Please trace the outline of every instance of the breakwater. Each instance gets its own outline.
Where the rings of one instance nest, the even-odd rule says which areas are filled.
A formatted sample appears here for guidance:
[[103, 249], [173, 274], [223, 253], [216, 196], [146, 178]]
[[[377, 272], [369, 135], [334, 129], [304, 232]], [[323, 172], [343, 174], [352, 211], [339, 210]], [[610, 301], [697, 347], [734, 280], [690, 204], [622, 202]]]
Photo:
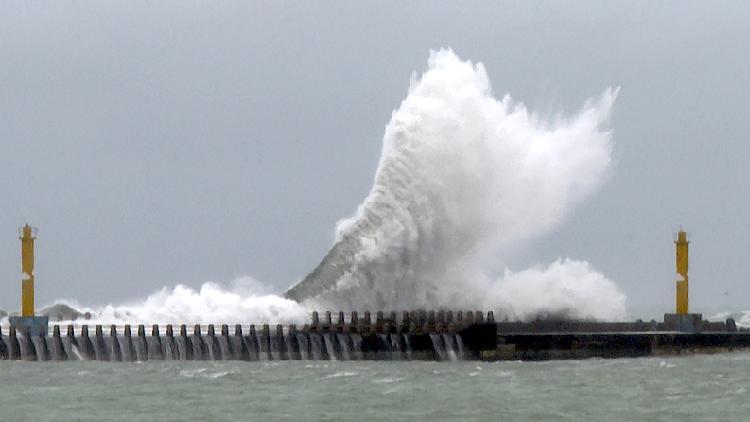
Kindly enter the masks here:
[[538, 360], [636, 357], [713, 353], [750, 350], [750, 331], [738, 327], [732, 318], [723, 322], [705, 321], [700, 314], [690, 314], [683, 317], [665, 313], [664, 321], [602, 322], [560, 320], [544, 320], [528, 322], [500, 322], [496, 324], [496, 347], [483, 349], [480, 353], [480, 360]]
[[336, 319], [327, 311], [322, 318], [314, 311], [310, 322], [300, 327], [293, 325], [213, 325], [148, 326], [144, 325], [105, 326], [71, 325], [64, 327], [55, 324], [49, 334], [36, 336], [18, 332], [12, 326], [6, 335], [0, 336], [0, 358], [11, 360], [46, 361], [81, 360], [116, 361], [172, 360], [235, 360], [258, 361], [299, 360], [454, 360], [479, 358], [483, 342], [494, 344], [495, 326], [492, 312], [488, 312], [486, 318], [482, 312], [412, 311], [399, 314], [378, 312], [373, 319], [368, 311], [361, 316], [352, 311], [347, 322], [344, 312], [339, 312]]
[[306, 360], [428, 360], [447, 361], [469, 359], [492, 360], [532, 360], [636, 357], [679, 354], [729, 352], [736, 350], [750, 350], [750, 331], [738, 328], [732, 319], [722, 322], [704, 322], [698, 313], [686, 318], [676, 318], [671, 314], [666, 314], [664, 322], [598, 322], [559, 320], [544, 320], [528, 322], [496, 322], [492, 312], [470, 311], [408, 311], [403, 313], [390, 312], [338, 314], [312, 312], [309, 323], [302, 325], [179, 325], [93, 325], [54, 325], [49, 333], [34, 335], [11, 328], [0, 336], [0, 358], [8, 360], [47, 361], [88, 360], [107, 361], [186, 360], [234, 360], [257, 361]]

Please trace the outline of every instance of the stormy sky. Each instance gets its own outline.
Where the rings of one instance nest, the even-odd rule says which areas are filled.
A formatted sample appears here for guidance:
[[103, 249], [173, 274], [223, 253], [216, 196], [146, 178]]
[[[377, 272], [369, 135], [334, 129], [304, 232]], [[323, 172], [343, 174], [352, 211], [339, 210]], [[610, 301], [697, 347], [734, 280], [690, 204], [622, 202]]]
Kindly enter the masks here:
[[18, 309], [20, 300], [20, 249], [16, 228], [27, 222], [40, 228], [37, 252], [37, 303], [43, 305], [64, 297], [89, 305], [137, 300], [162, 287], [182, 283], [196, 287], [209, 280], [225, 283], [247, 274], [280, 291], [312, 270], [331, 245], [336, 221], [351, 215], [369, 190], [380, 154], [384, 125], [407, 92], [411, 72], [425, 70], [429, 50], [450, 46], [461, 58], [484, 63], [497, 96], [508, 93], [543, 116], [576, 112], [585, 100], [611, 86], [621, 86], [612, 121], [615, 144], [615, 171], [601, 190], [575, 210], [559, 229], [511, 257], [511, 269], [568, 257], [586, 260], [623, 288], [632, 309], [669, 310], [673, 307], [674, 237], [681, 224], [691, 234], [691, 299], [694, 310], [750, 309], [750, 285], [745, 264], [750, 260], [750, 198], [746, 192], [750, 171], [750, 6], [739, 2], [576, 2], [354, 2], [35, 2], [0, 3], [0, 281], [0, 309]]

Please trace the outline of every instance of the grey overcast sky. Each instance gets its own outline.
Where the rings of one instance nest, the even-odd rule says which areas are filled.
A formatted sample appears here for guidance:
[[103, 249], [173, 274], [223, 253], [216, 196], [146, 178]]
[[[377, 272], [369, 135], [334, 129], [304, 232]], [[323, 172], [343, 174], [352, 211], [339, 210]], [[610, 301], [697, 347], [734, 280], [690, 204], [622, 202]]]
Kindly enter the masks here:
[[497, 95], [508, 93], [546, 116], [560, 110], [575, 112], [587, 97], [600, 94], [607, 86], [622, 86], [613, 117], [616, 163], [613, 178], [554, 232], [513, 258], [516, 269], [566, 256], [587, 260], [623, 288], [632, 308], [672, 309], [674, 266], [672, 238], [681, 224], [692, 234], [691, 299], [695, 310], [750, 309], [750, 198], [747, 191], [750, 165], [750, 7], [747, 2], [436, 2], [131, 1], [107, 2], [1, 1], [0, 12], [0, 309], [18, 309], [20, 300], [20, 248], [16, 228], [26, 222], [39, 227], [37, 255], [37, 303], [47, 304], [57, 298], [74, 298], [87, 306], [139, 299], [161, 287], [182, 283], [197, 287], [207, 280], [226, 282], [246, 273], [280, 290], [313, 269], [331, 244], [336, 220], [351, 215], [369, 190], [379, 157], [384, 126], [407, 91], [410, 73], [425, 69], [429, 48], [452, 47], [461, 58], [484, 63]]

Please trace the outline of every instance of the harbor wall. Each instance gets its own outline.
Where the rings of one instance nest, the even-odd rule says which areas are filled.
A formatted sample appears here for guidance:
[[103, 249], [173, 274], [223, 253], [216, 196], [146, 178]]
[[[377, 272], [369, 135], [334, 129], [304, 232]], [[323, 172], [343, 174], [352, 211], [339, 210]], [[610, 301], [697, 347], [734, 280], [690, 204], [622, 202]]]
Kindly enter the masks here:
[[691, 316], [690, 332], [680, 331], [681, 325], [668, 317], [664, 321], [604, 322], [557, 320], [543, 320], [528, 322], [495, 322], [493, 312], [469, 311], [416, 311], [396, 313], [312, 313], [309, 323], [302, 325], [184, 325], [65, 326], [54, 325], [49, 333], [34, 335], [11, 328], [0, 334], [0, 359], [38, 361], [94, 360], [98, 361], [193, 360], [235, 360], [258, 361], [295, 360], [428, 360], [447, 361], [469, 359], [494, 360], [530, 360], [634, 357], [724, 352], [750, 349], [750, 331], [737, 328], [733, 321], [709, 322]]

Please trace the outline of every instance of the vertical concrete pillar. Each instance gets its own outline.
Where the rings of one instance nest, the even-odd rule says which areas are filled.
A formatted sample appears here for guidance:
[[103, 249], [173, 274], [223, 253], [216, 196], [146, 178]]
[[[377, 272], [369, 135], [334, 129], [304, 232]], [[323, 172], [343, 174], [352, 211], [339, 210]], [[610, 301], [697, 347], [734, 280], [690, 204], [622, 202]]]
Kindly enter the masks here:
[[145, 327], [143, 324], [139, 324], [137, 328], [137, 337], [134, 341], [135, 348], [137, 360], [142, 361], [148, 360], [148, 346], [146, 337], [145, 332]]
[[159, 330], [159, 326], [156, 324], [152, 324], [151, 336], [147, 340], [148, 360], [163, 360], [164, 358], [162, 347], [162, 343]]
[[8, 348], [9, 360], [20, 360], [21, 358], [20, 344], [17, 338], [16, 328], [12, 325], [9, 329], [8, 343]]
[[[257, 341], [258, 347], [259, 359], [264, 361], [267, 360], [273, 360], [273, 357], [271, 349], [271, 333], [269, 324], [261, 324], [259, 329], [257, 333]], [[319, 324], [315, 329], [320, 329]], [[320, 323], [320, 320], [317, 321]]]
[[397, 314], [395, 311], [391, 311], [389, 314], [388, 319], [390, 324], [392, 325], [396, 325], [397, 323]]
[[66, 359], [69, 360], [78, 360], [81, 354], [77, 352], [77, 342], [74, 335], [73, 327], [72, 325], [68, 325], [66, 330], [66, 334], [65, 338], [61, 338], [61, 342], [64, 350]]
[[94, 356], [97, 361], [109, 361], [109, 355], [104, 339], [103, 330], [101, 325], [97, 324], [95, 327], [95, 337], [93, 342]]
[[491, 310], [487, 312], [487, 323], [495, 324], [494, 312]]
[[124, 326], [123, 337], [123, 341], [121, 345], [123, 354], [123, 361], [135, 361], [135, 355], [134, 348], [132, 342], [132, 334], [131, 327], [128, 323]]
[[131, 327], [128, 323], [124, 327], [124, 331], [122, 341], [122, 345], [123, 361], [130, 362], [135, 361], [136, 357], [135, 352], [132, 341], [132, 336]]
[[50, 360], [50, 355], [49, 350], [47, 346], [47, 327], [44, 327], [44, 329], [33, 334], [30, 333], [31, 337], [36, 353], [36, 359], [42, 361], [46, 361]]
[[220, 360], [221, 357], [215, 333], [215, 328], [213, 324], [209, 324], [208, 327], [207, 335], [203, 338], [207, 353], [206, 359], [210, 360]]
[[179, 360], [179, 356], [176, 344], [174, 338], [174, 333], [172, 324], [167, 324], [165, 328], [165, 336], [160, 338], [161, 346], [161, 352], [164, 360]]
[[454, 322], [453, 313], [451, 310], [447, 311], [445, 316], [447, 325], [448, 324], [450, 324]]
[[249, 359], [255, 361], [260, 359], [259, 354], [259, 343], [257, 333], [254, 325], [250, 325], [249, 330], [249, 335], [244, 339], [248, 352]]
[[243, 360], [249, 360], [249, 356], [247, 348], [244, 339], [241, 325], [236, 323], [234, 334], [232, 340], [234, 355], [234, 359]]
[[411, 315], [409, 311], [403, 311], [401, 320], [400, 329], [403, 332], [408, 332], [409, 326], [411, 323]]
[[[268, 324], [263, 324], [261, 334], [258, 339], [259, 343], [259, 355], [261, 358], [261, 360], [267, 360], [272, 359], [272, 356], [270, 342], [270, 328]], [[317, 313], [313, 314], [317, 317]]]
[[191, 340], [192, 343], [194, 360], [201, 360], [205, 359], [205, 346], [202, 337], [201, 332], [201, 328], [199, 324], [194, 324], [194, 331]]
[[113, 323], [110, 327], [109, 345], [108, 343], [110, 359], [114, 361], [121, 361], [123, 360], [117, 331], [116, 327]]
[[323, 343], [325, 346], [325, 354], [329, 360], [340, 360], [342, 357], [341, 346], [338, 340], [338, 336], [333, 333], [327, 332], [323, 334]]
[[180, 324], [179, 336], [176, 342], [177, 344], [179, 355], [181, 360], [194, 360], [192, 340], [187, 336], [187, 328], [185, 324]]
[[375, 325], [374, 329], [376, 333], [380, 334], [384, 333], [385, 329], [384, 324], [383, 312], [379, 310], [376, 314], [376, 318]]
[[8, 358], [8, 349], [6, 344], [3, 338], [2, 332], [2, 328], [0, 326], [0, 360], [7, 360]]
[[329, 327], [332, 325], [332, 316], [330, 311], [326, 311], [325, 314], [325, 324], [328, 328]]
[[483, 311], [476, 311], [475, 318], [475, 322], [479, 324], [485, 323], [484, 322]]
[[214, 344], [217, 349], [215, 352], [217, 359], [225, 360], [234, 359], [234, 354], [232, 344], [229, 340], [229, 333], [227, 324], [222, 324], [220, 328], [220, 335], [214, 339]]
[[[287, 351], [289, 360], [301, 360], [300, 345], [297, 338], [297, 332], [296, 325], [290, 324], [288, 331], [287, 336], [289, 340], [287, 345], [288, 349]], [[340, 325], [344, 323], [341, 319], [343, 316], [343, 312], [340, 312], [339, 319]]]
[[446, 319], [445, 312], [444, 310], [440, 310], [437, 312], [436, 319], [437, 324], [441, 325], [446, 323]]
[[54, 325], [53, 328], [52, 345], [52, 349], [55, 351], [51, 353], [54, 359], [59, 361], [64, 360], [67, 358], [61, 338], [60, 325]]
[[351, 312], [350, 325], [355, 326], [359, 325], [359, 321], [357, 311], [353, 311]]
[[[279, 353], [279, 358], [282, 360], [289, 360], [289, 351], [287, 350], [284, 332], [283, 325], [277, 323], [276, 330], [275, 340], [277, 343], [277, 349]], [[327, 318], [330, 325], [330, 316], [331, 316], [330, 312], [327, 312]]]
[[319, 325], [319, 316], [317, 311], [313, 311], [312, 314], [312, 316], [311, 327], [315, 327], [317, 330], [317, 326]]
[[427, 311], [422, 309], [417, 311], [418, 317], [418, 326], [422, 326], [426, 325], [427, 321]]
[[372, 321], [371, 320], [371, 316], [369, 311], [364, 311], [363, 317], [360, 321], [358, 328], [359, 333], [363, 336], [369, 336], [371, 331], [372, 326], [371, 325]]
[[23, 360], [33, 361], [37, 360], [37, 356], [36, 349], [33, 343], [31, 333], [30, 335], [30, 330], [27, 326], [23, 332], [22, 338], [19, 339], [21, 348], [21, 353]]
[[426, 327], [426, 331], [429, 333], [433, 333], [437, 332], [436, 320], [436, 316], [434, 311], [429, 311], [427, 315], [427, 320], [425, 325]]

